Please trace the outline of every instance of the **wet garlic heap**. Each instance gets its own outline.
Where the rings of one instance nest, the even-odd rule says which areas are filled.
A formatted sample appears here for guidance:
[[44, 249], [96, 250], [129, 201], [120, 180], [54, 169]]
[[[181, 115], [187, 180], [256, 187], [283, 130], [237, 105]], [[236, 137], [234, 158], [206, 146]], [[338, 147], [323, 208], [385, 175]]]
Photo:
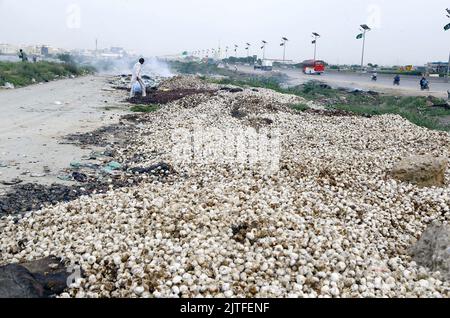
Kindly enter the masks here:
[[[162, 180], [150, 177], [138, 187], [122, 189], [58, 205], [28, 214], [16, 224], [14, 216], [0, 219], [0, 264], [19, 262], [54, 255], [81, 266], [84, 274], [60, 297], [449, 297], [450, 282], [440, 281], [441, 275], [417, 266], [407, 252], [432, 221], [449, 222], [450, 188], [422, 188], [390, 179], [386, 174], [396, 162], [409, 155], [426, 154], [448, 157], [450, 141], [449, 134], [420, 128], [397, 116], [383, 116], [371, 118], [326, 116], [310, 113], [294, 113], [286, 105], [301, 102], [298, 97], [287, 96], [261, 89], [257, 92], [248, 89], [236, 94], [220, 92], [213, 96], [191, 96], [165, 106], [157, 113], [147, 115], [148, 121], [140, 126], [136, 139], [120, 152], [122, 162], [143, 167], [163, 161], [173, 163], [173, 132], [180, 128], [204, 127], [238, 131], [249, 128], [260, 119], [281, 134], [279, 172], [268, 174], [257, 166], [195, 163], [175, 166], [177, 173]], [[246, 114], [244, 118], [236, 118], [231, 115], [234, 108]], [[176, 87], [176, 81], [171, 80], [170, 87]]]

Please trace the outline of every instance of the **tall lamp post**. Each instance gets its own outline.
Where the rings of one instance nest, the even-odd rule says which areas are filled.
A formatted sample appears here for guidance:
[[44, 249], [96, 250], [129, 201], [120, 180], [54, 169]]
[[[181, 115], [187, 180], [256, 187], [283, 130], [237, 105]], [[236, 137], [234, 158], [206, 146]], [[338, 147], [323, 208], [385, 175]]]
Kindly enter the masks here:
[[314, 39], [312, 43], [313, 45], [314, 43], [314, 61], [316, 61], [317, 51], [317, 41], [319, 37], [320, 39], [320, 35], [318, 33], [314, 32], [312, 33], [314, 38]]
[[250, 57], [249, 51], [251, 44], [250, 43], [246, 43], [246, 48], [245, 48], [247, 52], [247, 57]]
[[263, 60], [265, 60], [266, 52], [266, 46], [268, 43], [267, 41], [263, 40], [262, 43], [263, 44], [261, 48], [263, 52]]
[[282, 43], [279, 45], [283, 47], [283, 62], [285, 62], [286, 58], [286, 49], [287, 43], [289, 40], [285, 37], [282, 38]]
[[361, 62], [361, 73], [363, 72], [364, 66], [364, 61], [365, 47], [366, 33], [372, 29], [368, 26], [369, 25], [364, 24], [362, 25], [361, 26], [361, 32], [363, 33], [358, 34], [357, 39], [363, 39], [362, 53]]

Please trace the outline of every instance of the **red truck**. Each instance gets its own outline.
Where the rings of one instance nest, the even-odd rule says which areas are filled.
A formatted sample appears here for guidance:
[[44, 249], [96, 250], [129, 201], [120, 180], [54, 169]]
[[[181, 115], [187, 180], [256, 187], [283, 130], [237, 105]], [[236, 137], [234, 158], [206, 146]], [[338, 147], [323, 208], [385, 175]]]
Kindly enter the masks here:
[[302, 66], [304, 74], [315, 75], [320, 75], [324, 73], [325, 71], [325, 63], [324, 61], [316, 60], [307, 60], [303, 62], [302, 61]]

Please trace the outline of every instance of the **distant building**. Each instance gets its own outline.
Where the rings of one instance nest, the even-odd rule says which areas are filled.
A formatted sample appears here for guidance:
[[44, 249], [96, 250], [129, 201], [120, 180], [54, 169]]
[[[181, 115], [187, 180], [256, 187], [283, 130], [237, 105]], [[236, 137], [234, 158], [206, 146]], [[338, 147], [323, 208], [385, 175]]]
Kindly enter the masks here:
[[433, 73], [436, 74], [446, 73], [448, 70], [448, 62], [430, 62], [432, 63], [427, 63], [426, 68], [428, 73], [433, 74]]
[[15, 45], [7, 44], [1, 44], [0, 42], [0, 54], [5, 55], [15, 55], [18, 53], [19, 49], [19, 47]]
[[50, 55], [49, 54], [49, 48], [46, 46], [42, 46], [41, 49], [41, 55], [46, 56]]

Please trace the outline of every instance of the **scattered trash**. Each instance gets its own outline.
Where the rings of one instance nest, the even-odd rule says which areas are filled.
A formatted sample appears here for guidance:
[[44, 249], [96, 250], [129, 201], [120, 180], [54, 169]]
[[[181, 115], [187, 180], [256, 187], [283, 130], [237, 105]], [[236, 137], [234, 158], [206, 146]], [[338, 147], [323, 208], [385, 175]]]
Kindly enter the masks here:
[[103, 171], [108, 174], [117, 174], [117, 171], [121, 169], [122, 169], [122, 165], [119, 163], [115, 162], [111, 162], [103, 168]]
[[142, 94], [142, 90], [141, 86], [137, 81], [133, 86], [132, 88], [133, 92], [133, 94]]
[[82, 164], [78, 162], [72, 162], [71, 161], [70, 166], [77, 169], [81, 168]]
[[173, 172], [174, 171], [173, 167], [169, 164], [165, 163], [159, 163], [146, 168], [141, 168], [139, 167], [130, 169], [130, 171], [134, 174], [152, 174], [156, 175], [158, 174], [162, 175], [166, 175]]
[[11, 185], [15, 185], [19, 184], [23, 182], [24, 181], [18, 178], [14, 178], [16, 179], [13, 179], [9, 181], [0, 181], [1, 184], [9, 186]]
[[[132, 75], [127, 75], [123, 74], [123, 75], [117, 77], [112, 81], [109, 83], [111, 84], [113, 89], [126, 90], [130, 90], [131, 76]], [[164, 77], [143, 75], [142, 79], [147, 90], [156, 89], [165, 79]]]
[[117, 90], [113, 88], [104, 87], [103, 89], [102, 87], [102, 91], [113, 92]]
[[72, 180], [72, 176], [70, 175], [66, 175], [62, 176], [58, 176], [57, 178], [63, 181], [70, 181]]
[[8, 89], [13, 89], [15, 88], [14, 84], [7, 82], [6, 82], [3, 87], [3, 88]]
[[77, 172], [73, 172], [72, 175], [73, 179], [77, 181], [78, 182], [83, 183], [87, 182], [88, 178], [86, 174]]
[[47, 176], [44, 174], [40, 174], [34, 173], [30, 175], [32, 178], [41, 178]]
[[119, 170], [123, 167], [122, 166], [120, 163], [116, 162], [112, 161], [114, 162], [110, 162], [107, 166], [106, 168], [108, 168], [112, 170]]

